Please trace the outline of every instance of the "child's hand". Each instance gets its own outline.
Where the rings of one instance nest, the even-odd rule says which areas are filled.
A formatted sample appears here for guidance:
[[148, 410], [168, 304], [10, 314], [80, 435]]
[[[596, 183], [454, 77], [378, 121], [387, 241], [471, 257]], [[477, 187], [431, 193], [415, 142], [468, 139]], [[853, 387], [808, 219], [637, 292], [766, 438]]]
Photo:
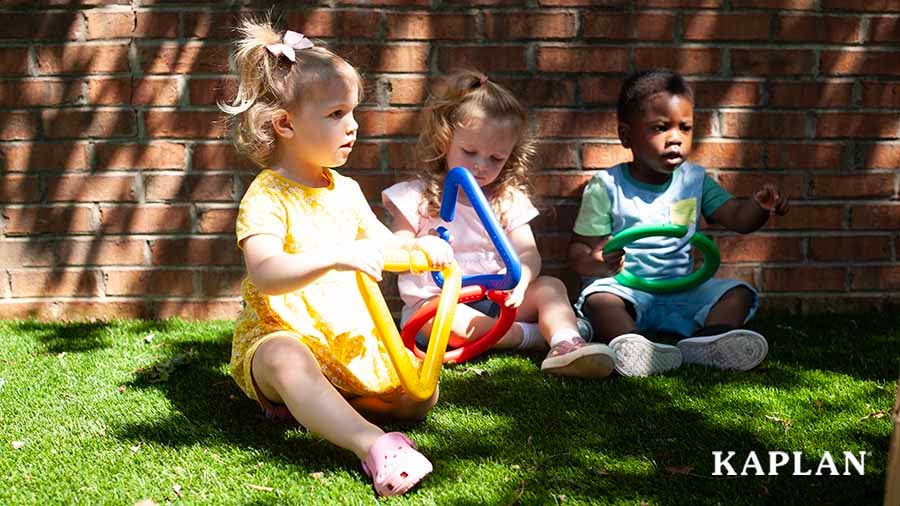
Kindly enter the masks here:
[[384, 264], [384, 252], [381, 243], [370, 240], [357, 240], [348, 247], [337, 248], [335, 255], [335, 268], [339, 270], [357, 270], [366, 273], [377, 281], [381, 281]]
[[625, 253], [624, 249], [615, 250], [608, 252], [604, 252], [602, 247], [596, 247], [592, 253], [592, 258], [596, 261], [604, 265], [609, 274], [607, 276], [614, 276], [624, 269], [625, 257]]
[[528, 286], [527, 282], [521, 282], [509, 292], [510, 293], [505, 302], [506, 307], [518, 308], [522, 303], [524, 299], [524, 296]]
[[425, 236], [415, 240], [414, 246], [425, 253], [432, 267], [438, 268], [442, 268], [452, 263], [454, 256], [452, 248], [447, 242], [436, 236]]
[[783, 215], [787, 213], [788, 209], [788, 199], [782, 196], [777, 187], [769, 183], [765, 183], [762, 188], [754, 193], [753, 197], [757, 204], [763, 209], [778, 215]]

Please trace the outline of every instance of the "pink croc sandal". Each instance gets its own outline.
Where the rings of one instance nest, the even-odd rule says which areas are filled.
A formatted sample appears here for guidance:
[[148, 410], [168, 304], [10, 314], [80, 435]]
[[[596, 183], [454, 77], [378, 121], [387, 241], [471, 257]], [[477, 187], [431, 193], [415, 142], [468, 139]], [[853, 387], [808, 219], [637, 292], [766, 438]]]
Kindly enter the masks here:
[[363, 469], [373, 481], [376, 492], [382, 496], [400, 495], [406, 492], [414, 486], [433, 470], [431, 462], [415, 449], [414, 443], [405, 435], [398, 432], [390, 432], [376, 439], [372, 445], [367, 456], [362, 462]]

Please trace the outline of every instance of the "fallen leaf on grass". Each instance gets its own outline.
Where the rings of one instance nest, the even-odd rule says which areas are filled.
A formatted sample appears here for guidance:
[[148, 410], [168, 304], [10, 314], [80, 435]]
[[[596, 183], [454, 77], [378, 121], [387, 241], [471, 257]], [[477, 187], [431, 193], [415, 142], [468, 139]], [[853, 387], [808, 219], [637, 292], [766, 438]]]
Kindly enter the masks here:
[[184, 474], [184, 469], [180, 466], [176, 466], [174, 469], [177, 474], [182, 475]]
[[244, 484], [248, 487], [254, 490], [270, 492], [271, 492], [275, 490], [271, 487], [262, 486], [251, 484]]
[[173, 491], [176, 495], [179, 498], [183, 498], [181, 491], [182, 491], [182, 487], [180, 485], [176, 484], [174, 485], [173, 486]]
[[790, 426], [792, 422], [788, 419], [784, 419], [774, 416], [767, 415], [766, 414], [765, 419], [770, 421], [774, 423], [778, 423], [782, 425], [785, 429], [785, 430]]
[[140, 450], [141, 446], [141, 443], [138, 443], [138, 444], [131, 447], [130, 446], [130, 450], [134, 453], [136, 453]]
[[865, 420], [869, 418], [872, 418], [879, 419], [889, 415], [888, 414], [885, 410], [880, 410], [868, 414], [860, 419], [860, 421]]
[[308, 475], [314, 479], [319, 480], [320, 480], [324, 478], [324, 473], [322, 472], [313, 472]]
[[134, 506], [158, 506], [157, 502], [156, 504], [152, 499], [142, 499], [134, 504]]
[[124, 385], [120, 385], [117, 390], [118, 390], [119, 393], [123, 393], [126, 391], [127, 387], [123, 384]]
[[155, 337], [153, 333], [147, 335], [143, 338], [144, 342], [148, 343], [148, 344], [152, 342], [153, 338]]
[[678, 474], [687, 475], [692, 471], [693, 467], [691, 466], [666, 466], [664, 469], [669, 473], [673, 475]]
[[23, 441], [12, 441], [12, 443], [11, 444], [13, 449], [19, 449], [25, 446], [25, 442]]
[[816, 408], [821, 409], [823, 408], [823, 401], [819, 399], [816, 399], [814, 402]]

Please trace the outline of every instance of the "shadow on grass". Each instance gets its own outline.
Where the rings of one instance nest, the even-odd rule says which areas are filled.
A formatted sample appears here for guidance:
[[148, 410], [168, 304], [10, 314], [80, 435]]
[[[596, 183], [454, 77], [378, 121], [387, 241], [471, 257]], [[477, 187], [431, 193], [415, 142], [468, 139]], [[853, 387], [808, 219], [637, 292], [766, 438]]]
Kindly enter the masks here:
[[45, 353], [80, 353], [109, 348], [116, 337], [115, 331], [120, 330], [124, 333], [161, 332], [169, 329], [170, 323], [166, 321], [129, 321], [127, 324], [108, 322], [57, 323], [27, 320], [10, 323], [11, 330], [30, 334], [45, 347]]

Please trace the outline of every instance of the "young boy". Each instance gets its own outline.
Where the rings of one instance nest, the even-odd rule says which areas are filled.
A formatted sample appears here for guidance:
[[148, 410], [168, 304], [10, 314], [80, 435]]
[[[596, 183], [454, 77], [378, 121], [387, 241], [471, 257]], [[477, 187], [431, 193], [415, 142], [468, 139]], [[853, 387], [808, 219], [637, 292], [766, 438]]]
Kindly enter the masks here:
[[[726, 369], [749, 370], [761, 363], [768, 351], [767, 340], [760, 334], [740, 327], [755, 314], [758, 304], [757, 292], [745, 282], [729, 279], [713, 279], [685, 292], [658, 295], [629, 288], [617, 283], [613, 277], [625, 267], [635, 275], [650, 279], [665, 279], [688, 275], [693, 269], [688, 240], [699, 227], [699, 214], [737, 233], [751, 233], [764, 225], [771, 214], [784, 215], [789, 204], [776, 187], [766, 183], [749, 199], [737, 200], [706, 175], [704, 169], [687, 161], [691, 152], [693, 132], [693, 92], [681, 76], [667, 70], [651, 70], [634, 74], [624, 82], [617, 104], [618, 134], [624, 147], [632, 150], [633, 162], [620, 164], [597, 174], [586, 186], [569, 250], [570, 266], [586, 281], [575, 308], [592, 323], [596, 341], [607, 342], [616, 354], [616, 370], [624, 376], [646, 376], [677, 368], [683, 361]], [[636, 225], [683, 224], [690, 229], [683, 238], [653, 237], [636, 241], [623, 249], [604, 254], [603, 248], [612, 235]], [[678, 341], [676, 346], [655, 343], [640, 334], [645, 331], [664, 331], [691, 337]]]

